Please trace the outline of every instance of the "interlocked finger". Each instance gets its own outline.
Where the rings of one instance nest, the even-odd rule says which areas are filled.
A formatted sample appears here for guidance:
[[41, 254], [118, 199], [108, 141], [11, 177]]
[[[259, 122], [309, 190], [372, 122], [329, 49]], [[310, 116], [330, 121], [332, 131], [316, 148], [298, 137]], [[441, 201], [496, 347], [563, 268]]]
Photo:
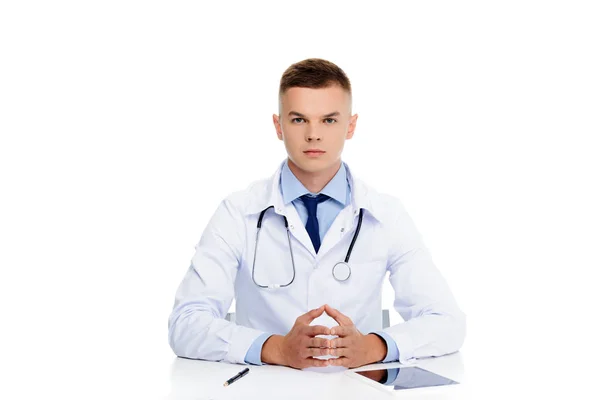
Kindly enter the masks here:
[[341, 348], [337, 348], [329, 349], [329, 354], [333, 356], [344, 357], [349, 357], [351, 354], [351, 349], [344, 347], [339, 347]]
[[352, 339], [350, 338], [336, 338], [330, 340], [330, 347], [335, 348], [349, 347], [352, 343]]
[[306, 348], [304, 354], [308, 357], [314, 357], [328, 355], [330, 350], [331, 349], [323, 348]]
[[330, 347], [330, 343], [328, 339], [325, 338], [313, 337], [308, 340], [308, 347], [315, 348], [326, 348]]
[[330, 333], [330, 329], [324, 326], [320, 325], [316, 325], [312, 326], [307, 326], [305, 327], [303, 332], [305, 335], [313, 337], [319, 335], [329, 335]]
[[346, 337], [346, 336], [354, 334], [356, 331], [354, 327], [355, 326], [336, 326], [332, 328], [331, 327], [330, 333], [331, 331], [331, 335], [336, 335], [340, 337]]

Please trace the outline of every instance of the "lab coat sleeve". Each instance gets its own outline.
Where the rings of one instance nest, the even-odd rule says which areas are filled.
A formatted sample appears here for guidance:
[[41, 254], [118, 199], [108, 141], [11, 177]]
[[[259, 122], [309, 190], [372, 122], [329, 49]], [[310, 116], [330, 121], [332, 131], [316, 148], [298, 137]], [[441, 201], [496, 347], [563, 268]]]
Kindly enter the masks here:
[[245, 364], [245, 357], [252, 343], [265, 332], [237, 325], [224, 319], [234, 297], [234, 285], [245, 240], [244, 218], [229, 198], [222, 201], [206, 227], [197, 245], [190, 265], [176, 293], [174, 305], [168, 322], [169, 334], [169, 344], [176, 355], [180, 357]]
[[413, 222], [403, 206], [399, 204], [397, 208], [397, 217], [394, 224], [389, 226], [390, 252], [388, 260], [389, 279], [395, 293], [394, 307], [403, 318], [405, 322], [383, 329], [395, 340], [399, 353], [399, 363], [409, 363], [418, 358], [448, 354], [458, 351], [464, 342], [466, 327], [465, 315], [459, 308], [447, 283], [435, 265], [431, 256]]

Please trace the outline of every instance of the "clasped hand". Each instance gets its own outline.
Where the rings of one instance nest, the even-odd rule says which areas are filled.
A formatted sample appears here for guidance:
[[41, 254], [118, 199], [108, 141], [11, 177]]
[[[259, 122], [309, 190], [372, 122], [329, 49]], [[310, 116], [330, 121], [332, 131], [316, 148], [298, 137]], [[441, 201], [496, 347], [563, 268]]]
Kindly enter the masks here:
[[[273, 335], [264, 344], [261, 357], [264, 362], [289, 366], [300, 369], [310, 367], [341, 366], [352, 368], [380, 361], [386, 357], [387, 347], [385, 341], [375, 334], [363, 335], [356, 327], [350, 318], [328, 305], [324, 305], [298, 317], [289, 333], [284, 336]], [[310, 326], [311, 322], [323, 314], [324, 311], [340, 325], [330, 328], [320, 325]], [[340, 357], [323, 360], [314, 357], [327, 355]], [[332, 339], [317, 337], [319, 335], [338, 336]]]

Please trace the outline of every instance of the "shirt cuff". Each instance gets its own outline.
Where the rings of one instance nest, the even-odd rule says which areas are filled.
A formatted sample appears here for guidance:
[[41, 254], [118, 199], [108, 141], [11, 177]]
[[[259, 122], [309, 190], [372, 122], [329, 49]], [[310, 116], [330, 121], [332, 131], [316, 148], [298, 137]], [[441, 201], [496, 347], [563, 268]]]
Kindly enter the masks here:
[[256, 338], [250, 347], [246, 354], [244, 362], [255, 365], [263, 365], [261, 360], [261, 356], [262, 348], [267, 339], [273, 335], [270, 333], [265, 333]]
[[386, 343], [387, 347], [387, 354], [385, 358], [380, 362], [384, 362], [399, 361], [399, 351], [397, 346], [395, 342], [390, 335], [382, 331], [376, 332], [370, 332], [377, 335], [383, 339]]

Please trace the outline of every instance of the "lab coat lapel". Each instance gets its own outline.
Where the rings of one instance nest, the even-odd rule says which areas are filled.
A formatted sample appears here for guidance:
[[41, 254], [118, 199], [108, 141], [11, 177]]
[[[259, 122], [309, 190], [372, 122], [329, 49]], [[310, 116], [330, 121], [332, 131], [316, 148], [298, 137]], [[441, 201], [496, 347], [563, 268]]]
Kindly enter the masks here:
[[295, 238], [316, 258], [316, 254], [312, 242], [308, 233], [301, 220], [297, 211], [291, 202], [285, 206], [284, 211], [286, 217], [288, 221], [290, 232], [294, 238]]
[[317, 258], [320, 259], [336, 245], [351, 229], [353, 220], [351, 207], [346, 207], [342, 210], [341, 210], [326, 233], [321, 244]]
[[[361, 207], [366, 210], [378, 221], [380, 221], [380, 216], [373, 206], [366, 185], [352, 173], [348, 165], [344, 163], [346, 168], [351, 192], [351, 204], [343, 209], [338, 215], [324, 237], [319, 253], [318, 257], [321, 258], [337, 244], [343, 238], [348, 235], [353, 235], [358, 224], [358, 218]], [[345, 257], [345, 251], [341, 260]]]
[[297, 211], [291, 202], [284, 206], [283, 197], [279, 187], [282, 168], [284, 164], [288, 160], [284, 160], [279, 166], [277, 170], [268, 182], [264, 182], [265, 186], [258, 186], [254, 193], [249, 203], [246, 214], [252, 214], [259, 213], [269, 206], [273, 206], [275, 213], [286, 217], [291, 235], [308, 250], [313, 257], [316, 257], [314, 247], [306, 229], [302, 223]]

